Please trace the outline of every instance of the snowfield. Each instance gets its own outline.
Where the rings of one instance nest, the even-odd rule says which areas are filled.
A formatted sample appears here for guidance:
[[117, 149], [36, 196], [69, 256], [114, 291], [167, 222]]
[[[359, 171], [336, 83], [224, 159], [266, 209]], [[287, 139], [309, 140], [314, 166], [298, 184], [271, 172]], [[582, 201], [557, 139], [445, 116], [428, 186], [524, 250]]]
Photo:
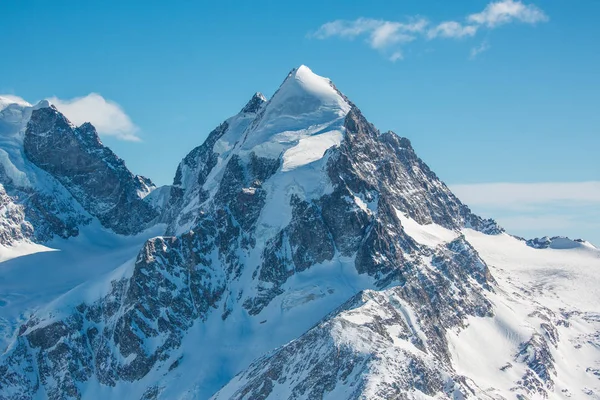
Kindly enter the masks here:
[[600, 398], [600, 381], [598, 372], [600, 363], [600, 251], [590, 245], [574, 246], [578, 242], [571, 241], [567, 247], [564, 239], [560, 248], [536, 249], [527, 246], [525, 242], [508, 235], [488, 236], [472, 230], [465, 230], [465, 235], [489, 266], [494, 277], [498, 283], [498, 292], [491, 296], [497, 314], [492, 318], [473, 318], [469, 320], [469, 328], [448, 335], [457, 371], [472, 378], [483, 387], [494, 387], [504, 394], [512, 387], [516, 379], [522, 375], [522, 366], [514, 362], [511, 356], [518, 353], [520, 345], [535, 331], [544, 331], [543, 323], [556, 322], [556, 332], [547, 332], [556, 336], [555, 342], [549, 349], [555, 362], [556, 376], [552, 398]]
[[56, 239], [43, 245], [27, 242], [22, 242], [8, 248], [0, 247], [0, 346], [4, 347], [14, 334], [15, 328], [37, 310], [44, 307], [54, 310], [57, 303], [51, 303], [72, 290], [75, 298], [71, 303], [60, 307], [77, 305], [84, 300], [94, 300], [103, 294], [104, 290], [89, 290], [96, 284], [109, 285], [114, 271], [127, 262], [132, 265], [143, 243], [148, 239], [164, 233], [165, 225], [159, 225], [136, 236], [128, 237], [117, 235], [95, 224], [84, 229], [78, 237], [67, 240]]

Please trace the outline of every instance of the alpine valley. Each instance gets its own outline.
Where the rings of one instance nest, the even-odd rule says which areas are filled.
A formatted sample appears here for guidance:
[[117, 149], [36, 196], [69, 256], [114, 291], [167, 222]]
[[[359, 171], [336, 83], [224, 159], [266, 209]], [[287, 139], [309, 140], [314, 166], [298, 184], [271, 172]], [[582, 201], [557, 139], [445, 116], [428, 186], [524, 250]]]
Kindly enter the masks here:
[[291, 71], [269, 101], [258, 92], [239, 112], [214, 129], [204, 143], [192, 150], [178, 165], [172, 185], [158, 188], [147, 178], [131, 174], [123, 161], [103, 145], [91, 123], [75, 126], [47, 100], [35, 105], [0, 97], [0, 399], [568, 399], [600, 399], [600, 251], [588, 242], [560, 237], [526, 240], [508, 234], [492, 220], [474, 215], [416, 154], [408, 139], [376, 129], [330, 81], [301, 66]]

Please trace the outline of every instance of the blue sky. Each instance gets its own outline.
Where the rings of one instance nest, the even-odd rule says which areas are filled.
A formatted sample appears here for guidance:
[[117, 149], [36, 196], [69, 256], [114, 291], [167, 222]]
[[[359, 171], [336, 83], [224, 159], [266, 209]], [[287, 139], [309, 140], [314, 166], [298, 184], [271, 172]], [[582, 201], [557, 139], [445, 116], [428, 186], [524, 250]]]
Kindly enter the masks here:
[[600, 245], [600, 49], [599, 2], [594, 0], [496, 1], [483, 0], [447, 1], [402, 0], [369, 2], [324, 1], [283, 2], [87, 1], [0, 1], [0, 25], [3, 31], [0, 68], [0, 94], [17, 95], [31, 102], [50, 97], [77, 118], [94, 119], [105, 141], [137, 173], [147, 175], [160, 184], [170, 184], [179, 160], [202, 141], [213, 128], [240, 109], [256, 90], [270, 97], [291, 68], [304, 63], [320, 75], [330, 77], [378, 128], [409, 137], [421, 158], [473, 208], [484, 215], [495, 217], [513, 232], [527, 236], [561, 234], [586, 238]]

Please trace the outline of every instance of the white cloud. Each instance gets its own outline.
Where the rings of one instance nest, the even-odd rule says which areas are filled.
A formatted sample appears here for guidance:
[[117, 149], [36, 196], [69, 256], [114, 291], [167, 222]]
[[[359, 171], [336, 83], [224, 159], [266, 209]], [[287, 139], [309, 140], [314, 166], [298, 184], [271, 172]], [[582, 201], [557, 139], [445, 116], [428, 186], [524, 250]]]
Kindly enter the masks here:
[[[505, 216], [497, 218], [496, 219], [499, 224], [510, 232], [519, 232], [531, 230], [533, 228], [540, 231], [540, 234], [536, 235], [527, 235], [527, 238], [531, 238], [531, 236], [561, 235], [561, 231], [569, 229], [577, 226], [577, 220], [570, 216], [547, 214], [540, 215], [523, 215]], [[563, 232], [562, 235], [567, 234]]]
[[528, 206], [562, 202], [585, 203], [597, 203], [600, 207], [600, 181], [592, 181], [588, 182], [565, 182], [543, 183], [492, 183], [451, 185], [451, 190], [467, 205], [509, 208], [522, 208]]
[[[370, 47], [384, 53], [390, 54], [387, 50], [395, 45], [411, 42], [416, 39], [416, 35], [424, 31], [429, 22], [422, 18], [414, 18], [406, 22], [389, 21], [365, 18], [359, 18], [353, 21], [337, 20], [323, 24], [316, 32], [309, 34], [309, 37], [313, 37], [319, 39], [325, 39], [333, 37], [338, 37], [351, 40], [361, 36], [366, 36], [366, 41]], [[389, 56], [390, 60], [395, 61], [402, 58], [401, 52], [396, 50]]]
[[314, 33], [308, 35], [318, 39], [326, 39], [332, 37], [339, 37], [349, 39], [353, 39], [361, 35], [366, 34], [370, 35], [370, 44], [374, 46], [382, 45], [386, 43], [394, 43], [389, 38], [401, 33], [415, 33], [422, 32], [428, 24], [427, 20], [420, 18], [416, 18], [406, 23], [377, 19], [363, 18], [359, 18], [353, 21], [341, 20], [337, 20], [325, 23]]
[[549, 18], [541, 9], [534, 5], [529, 4], [525, 4], [520, 1], [510, 0], [503, 0], [488, 4], [482, 12], [469, 15], [467, 19], [469, 22], [481, 25], [485, 25], [490, 28], [511, 22], [515, 20], [530, 24], [535, 24], [539, 22], [546, 22]]
[[470, 52], [470, 59], [474, 59], [475, 58], [480, 54], [486, 51], [488, 51], [491, 47], [488, 41], [486, 40], [479, 45], [472, 48]]
[[373, 49], [384, 49], [391, 45], [401, 42], [408, 42], [414, 40], [415, 37], [406, 33], [403, 33], [403, 25], [398, 23], [384, 22], [384, 23], [372, 31], [370, 38], [370, 44]]
[[354, 21], [335, 20], [337, 21], [328, 22], [324, 24], [315, 32], [309, 35], [318, 39], [324, 39], [336, 36], [344, 38], [348, 38], [352, 39], [366, 32], [372, 31], [386, 21], [363, 18], [359, 18]]
[[403, 54], [400, 51], [396, 51], [390, 56], [389, 60], [393, 62], [404, 59], [403, 58]]
[[460, 38], [468, 36], [473, 36], [477, 33], [478, 27], [473, 25], [463, 25], [455, 21], [448, 21], [441, 23], [427, 32], [427, 36], [430, 40], [438, 37], [449, 38]]
[[[429, 21], [422, 17], [414, 17], [406, 22], [366, 18], [359, 18], [353, 21], [345, 20], [337, 20], [325, 23], [314, 32], [307, 36], [321, 40], [335, 37], [351, 40], [363, 36], [370, 47], [382, 53], [391, 61], [402, 59], [401, 47], [419, 38], [425, 38], [431, 40], [439, 38], [448, 38], [457, 39], [475, 36], [482, 28], [494, 29], [501, 25], [507, 24], [515, 21], [531, 24], [548, 21], [548, 17], [538, 6], [526, 4], [519, 0], [500, 0], [488, 4], [482, 12], [468, 15], [464, 22], [454, 21], [448, 21], [442, 22], [428, 29]], [[484, 51], [489, 50], [489, 45], [485, 43], [471, 50], [471, 58]]]
[[0, 94], [0, 107], [2, 107], [2, 105], [7, 105], [13, 103], [29, 106], [30, 105], [27, 101], [22, 98], [21, 97], [9, 94]]
[[141, 141], [137, 133], [140, 129], [135, 125], [124, 111], [120, 105], [115, 102], [108, 100], [96, 93], [91, 93], [86, 96], [65, 100], [54, 97], [47, 99], [60, 111], [74, 124], [79, 125], [85, 122], [90, 122], [97, 130], [100, 135], [111, 136], [121, 140], [132, 141]]
[[477, 214], [496, 219], [509, 233], [519, 235], [527, 238], [558, 235], [585, 239], [600, 246], [600, 181], [584, 182], [522, 183], [494, 183], [455, 185], [450, 185], [450, 189]]

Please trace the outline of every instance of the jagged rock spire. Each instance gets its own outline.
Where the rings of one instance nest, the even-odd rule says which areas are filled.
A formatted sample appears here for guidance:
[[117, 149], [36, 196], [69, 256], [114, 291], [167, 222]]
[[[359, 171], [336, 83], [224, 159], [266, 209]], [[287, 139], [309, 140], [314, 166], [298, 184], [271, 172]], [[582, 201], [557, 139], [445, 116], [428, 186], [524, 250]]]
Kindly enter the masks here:
[[260, 108], [267, 100], [265, 96], [261, 93], [260, 92], [256, 92], [247, 104], [242, 108], [241, 113], [256, 113]]

